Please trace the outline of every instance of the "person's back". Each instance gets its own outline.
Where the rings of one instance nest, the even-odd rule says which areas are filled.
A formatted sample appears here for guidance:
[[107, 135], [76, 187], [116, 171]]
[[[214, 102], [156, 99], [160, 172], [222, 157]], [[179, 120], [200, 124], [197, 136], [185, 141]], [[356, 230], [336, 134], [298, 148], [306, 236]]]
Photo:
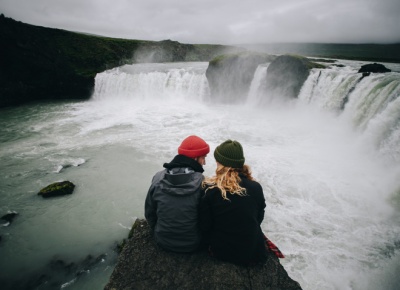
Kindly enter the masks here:
[[253, 180], [248, 166], [244, 164], [243, 150], [239, 142], [228, 140], [217, 147], [214, 153], [217, 163], [216, 176], [207, 179], [205, 183], [204, 194], [200, 206], [200, 226], [204, 235], [205, 241], [209, 246], [209, 249], [213, 256], [222, 260], [245, 265], [266, 261], [267, 252], [264, 237], [260, 225], [264, 218], [265, 200], [261, 185], [257, 182]]
[[182, 143], [178, 150], [179, 155], [175, 156], [173, 160], [169, 163], [164, 164], [165, 169], [159, 172], [154, 176], [145, 201], [145, 216], [154, 233], [154, 237], [158, 245], [167, 250], [178, 252], [190, 252], [194, 251], [198, 248], [201, 239], [198, 224], [198, 208], [200, 199], [203, 168], [202, 165], [205, 164], [205, 157], [209, 151], [209, 146], [200, 138], [196, 136], [188, 136]]
[[[264, 261], [265, 255], [265, 243], [260, 226], [263, 218], [265, 203], [261, 188], [258, 183], [241, 176], [242, 181], [240, 185], [246, 189], [246, 195], [241, 196], [227, 192], [226, 197], [230, 200], [225, 200], [221, 197], [221, 193], [218, 188], [214, 188], [207, 191], [202, 202], [202, 211], [201, 226], [211, 247], [212, 251], [217, 258], [224, 260], [242, 264], [246, 264]], [[213, 213], [207, 215], [205, 212]], [[209, 227], [210, 223], [213, 227]]]

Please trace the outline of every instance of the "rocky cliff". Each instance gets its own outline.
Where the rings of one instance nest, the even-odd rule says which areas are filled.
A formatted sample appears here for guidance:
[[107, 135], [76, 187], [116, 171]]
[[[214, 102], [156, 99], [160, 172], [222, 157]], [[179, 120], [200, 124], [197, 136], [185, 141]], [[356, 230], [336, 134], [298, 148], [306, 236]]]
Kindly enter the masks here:
[[305, 57], [292, 55], [275, 56], [253, 52], [243, 52], [245, 53], [221, 55], [211, 60], [206, 72], [206, 76], [210, 87], [211, 98], [223, 102], [239, 102], [246, 99], [255, 71], [260, 64], [268, 64], [267, 73], [266, 77], [263, 82], [266, 94], [265, 99], [271, 99], [272, 97], [287, 98], [296, 98], [309, 74], [310, 69], [315, 68], [323, 68], [325, 67], [311, 61]]
[[267, 91], [270, 96], [282, 98], [297, 98], [301, 88], [308, 77], [309, 73], [312, 68], [324, 68], [324, 66], [317, 64], [302, 56], [292, 55], [283, 55], [278, 57], [268, 66], [266, 80], [266, 85]]
[[267, 54], [251, 52], [241, 52], [243, 53], [226, 54], [218, 56], [210, 61], [206, 72], [206, 76], [209, 84], [211, 96], [212, 98], [222, 102], [230, 103], [234, 103], [242, 101], [246, 98], [255, 72], [259, 64], [270, 62], [276, 57]]
[[169, 40], [157, 42], [151, 41], [116, 39], [36, 26], [22, 23], [0, 15], [0, 107], [12, 105], [17, 105], [37, 100], [78, 99], [88, 99], [93, 91], [95, 74], [120, 65], [138, 62], [204, 61], [209, 61], [214, 57], [229, 50], [238, 51], [243, 49], [229, 46], [215, 45], [201, 45], [183, 44]]
[[179, 254], [164, 251], [156, 245], [151, 235], [149, 226], [145, 220], [139, 219], [135, 223], [119, 257], [118, 262], [110, 278], [109, 283], [105, 286], [105, 290], [152, 289], [259, 289], [301, 290], [300, 284], [290, 278], [276, 256], [271, 254], [264, 265], [245, 267], [219, 261], [208, 256], [206, 250], [191, 254]]

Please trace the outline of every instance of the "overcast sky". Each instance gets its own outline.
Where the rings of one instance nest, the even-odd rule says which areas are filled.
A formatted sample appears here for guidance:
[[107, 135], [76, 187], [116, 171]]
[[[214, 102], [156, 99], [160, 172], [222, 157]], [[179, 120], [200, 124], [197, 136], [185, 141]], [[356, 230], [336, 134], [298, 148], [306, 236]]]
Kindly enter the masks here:
[[278, 42], [319, 42], [342, 43], [389, 43], [400, 42], [400, 0], [229, 0], [203, 0], [199, 1], [187, 0], [26, 0], [0, 0], [0, 12], [16, 20], [36, 25], [89, 33], [112, 37], [158, 41], [168, 39], [175, 40], [183, 43], [228, 44]]

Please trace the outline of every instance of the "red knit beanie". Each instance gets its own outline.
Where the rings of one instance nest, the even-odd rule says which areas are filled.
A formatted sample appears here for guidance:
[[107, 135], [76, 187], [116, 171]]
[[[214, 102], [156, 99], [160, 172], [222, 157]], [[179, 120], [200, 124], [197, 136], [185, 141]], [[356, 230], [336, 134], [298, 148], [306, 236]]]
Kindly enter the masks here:
[[210, 148], [208, 144], [201, 138], [197, 136], [193, 135], [191, 135], [183, 140], [181, 144], [178, 149], [178, 154], [186, 156], [192, 158], [203, 156], [208, 154], [210, 150]]

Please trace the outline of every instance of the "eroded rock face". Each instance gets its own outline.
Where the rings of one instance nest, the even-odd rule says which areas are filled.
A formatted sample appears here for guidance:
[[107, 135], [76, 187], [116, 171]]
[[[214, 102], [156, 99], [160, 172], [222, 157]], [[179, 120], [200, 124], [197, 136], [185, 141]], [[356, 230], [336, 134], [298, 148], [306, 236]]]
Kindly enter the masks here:
[[119, 256], [118, 262], [110, 278], [109, 283], [105, 286], [105, 290], [152, 289], [282, 289], [298, 290], [302, 288], [298, 283], [290, 278], [276, 256], [271, 254], [264, 265], [245, 267], [219, 261], [208, 256], [205, 250], [190, 254], [182, 254], [167, 252], [159, 248], [153, 240], [149, 226], [145, 220], [138, 219], [133, 226], [130, 236]]
[[306, 58], [301, 56], [287, 55], [283, 55], [276, 58], [268, 67], [266, 81], [266, 88], [269, 99], [274, 98], [297, 98], [301, 88], [308, 77], [310, 69], [315, 67], [322, 68], [324, 67], [310, 61]]
[[210, 62], [206, 72], [206, 76], [208, 81], [212, 100], [225, 103], [237, 103], [246, 99], [253, 77], [258, 65], [272, 61], [275, 57], [270, 55], [259, 53], [244, 52], [244, 53], [222, 55], [215, 58]]

